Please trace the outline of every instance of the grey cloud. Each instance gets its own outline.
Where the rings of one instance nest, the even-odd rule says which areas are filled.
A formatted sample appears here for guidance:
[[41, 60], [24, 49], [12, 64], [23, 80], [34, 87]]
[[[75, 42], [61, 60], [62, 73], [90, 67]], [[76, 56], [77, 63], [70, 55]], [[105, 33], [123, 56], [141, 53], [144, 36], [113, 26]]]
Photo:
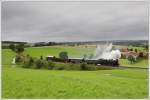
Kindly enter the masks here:
[[40, 41], [87, 41], [102, 40], [135, 39], [148, 39], [148, 2], [19, 2], [3, 2], [2, 5], [2, 40], [23, 41], [35, 42]]

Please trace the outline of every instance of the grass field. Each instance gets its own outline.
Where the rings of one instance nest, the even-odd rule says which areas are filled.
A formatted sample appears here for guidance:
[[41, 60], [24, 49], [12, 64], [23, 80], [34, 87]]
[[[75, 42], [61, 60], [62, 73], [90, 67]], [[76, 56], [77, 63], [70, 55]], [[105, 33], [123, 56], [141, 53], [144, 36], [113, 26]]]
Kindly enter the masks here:
[[83, 57], [84, 54], [90, 55], [88, 54], [94, 54], [95, 50], [94, 52], [95, 48], [93, 47], [86, 48], [84, 47], [72, 47], [66, 46], [68, 47], [60, 46], [54, 46], [52, 47], [39, 47], [27, 48], [26, 51], [27, 54], [30, 54], [35, 57], [38, 57], [42, 55], [44, 56], [51, 55], [58, 57], [60, 52], [64, 51], [68, 52], [68, 56], [71, 57]]
[[119, 62], [121, 66], [132, 67], [137, 67], [144, 68], [148, 68], [148, 60], [144, 59], [140, 61], [136, 62], [133, 64], [132, 64], [126, 59], [120, 59]]
[[3, 68], [2, 73], [2, 97], [5, 98], [148, 98], [148, 74], [147, 70], [116, 70], [111, 70], [89, 71], [56, 71], [42, 70], [26, 69], [18, 68], [14, 68], [10, 66], [10, 68]]
[[[16, 54], [7, 49], [3, 49], [2, 52], [2, 98], [148, 98], [148, 70], [146, 69], [119, 69], [109, 70], [87, 71], [62, 71], [50, 70], [38, 69], [40, 70], [32, 69], [28, 69], [20, 68], [19, 66], [14, 68], [14, 67], [11, 63], [12, 59], [15, 55]], [[58, 56], [58, 53], [62, 51], [67, 51], [70, 56], [73, 57], [80, 57], [81, 55], [94, 53], [93, 52], [94, 48], [87, 48], [79, 47], [81, 48], [69, 47], [45, 47], [41, 48], [26, 48], [25, 53], [35, 57], [51, 55]], [[144, 62], [138, 62], [141, 64], [135, 64], [142, 66], [147, 66], [148, 62], [148, 61]], [[123, 62], [122, 64], [130, 65], [127, 63], [122, 61]]]

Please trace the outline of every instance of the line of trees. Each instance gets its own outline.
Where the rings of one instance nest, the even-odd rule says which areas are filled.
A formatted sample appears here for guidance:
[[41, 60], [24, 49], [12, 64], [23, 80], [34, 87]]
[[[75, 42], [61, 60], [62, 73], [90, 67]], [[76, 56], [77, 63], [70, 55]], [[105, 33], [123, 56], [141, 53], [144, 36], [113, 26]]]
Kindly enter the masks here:
[[23, 52], [24, 52], [24, 44], [17, 44], [19, 45], [10, 44], [9, 48], [14, 52], [18, 53], [19, 54]]

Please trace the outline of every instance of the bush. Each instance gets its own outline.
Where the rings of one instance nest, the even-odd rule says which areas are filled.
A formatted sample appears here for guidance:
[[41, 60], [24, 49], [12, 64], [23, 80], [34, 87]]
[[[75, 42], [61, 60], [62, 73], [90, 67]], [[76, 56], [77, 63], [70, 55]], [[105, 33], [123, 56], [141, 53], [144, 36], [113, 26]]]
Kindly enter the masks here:
[[62, 66], [58, 67], [58, 70], [62, 70], [66, 69]]
[[41, 64], [42, 67], [41, 68], [49, 69], [48, 68], [48, 61], [42, 59], [38, 59], [41, 61], [42, 65]]
[[53, 69], [56, 70], [81, 70], [80, 65], [79, 64], [75, 64], [65, 63], [54, 63], [54, 65]]
[[32, 67], [36, 69], [44, 68], [47, 69], [53, 69], [54, 66], [55, 68], [55, 63], [54, 63], [50, 61], [43, 60], [39, 59], [36, 60], [31, 57], [29, 58], [28, 58], [24, 61], [23, 66], [25, 68], [31, 68]]
[[39, 69], [44, 66], [44, 64], [43, 60], [37, 59], [39, 60], [36, 60], [35, 64], [35, 68]]
[[56, 65], [54, 68], [53, 66], [53, 70], [62, 70], [66, 68], [64, 66], [60, 66]]
[[25, 68], [29, 68], [34, 65], [34, 59], [32, 57], [28, 57], [28, 59], [27, 57], [23, 64], [24, 69]]
[[50, 61], [48, 61], [47, 66], [48, 69], [53, 69], [55, 67], [55, 63], [54, 63]]
[[144, 53], [142, 52], [140, 52], [139, 55], [140, 58], [143, 58], [144, 57]]
[[81, 63], [80, 66], [81, 70], [88, 70], [88, 68], [87, 63]]
[[80, 65], [78, 64], [69, 64], [69, 66], [68, 70], [81, 70]]
[[20, 55], [16, 55], [15, 60], [16, 63], [20, 63], [23, 62], [23, 57]]
[[63, 63], [56, 63], [53, 68], [55, 70], [61, 70], [66, 69], [67, 64]]
[[95, 70], [110, 69], [112, 68], [110, 67], [106, 67], [108, 68], [101, 66], [97, 66], [93, 64], [88, 64], [85, 62], [83, 62], [80, 64], [64, 63], [57, 62], [57, 64], [55, 61], [55, 63], [51, 61], [48, 61], [44, 59], [34, 59], [28, 55], [22, 59], [23, 56], [17, 55], [16, 59], [17, 57], [18, 61], [22, 62], [21, 61], [24, 63], [21, 63], [23, 68], [34, 68], [38, 69], [43, 68], [51, 70], [53, 69], [56, 70], [88, 70], [90, 71]]
[[90, 71], [94, 70], [98, 70], [98, 66], [93, 65], [89, 65], [88, 67], [87, 65], [87, 70], [91, 70]]

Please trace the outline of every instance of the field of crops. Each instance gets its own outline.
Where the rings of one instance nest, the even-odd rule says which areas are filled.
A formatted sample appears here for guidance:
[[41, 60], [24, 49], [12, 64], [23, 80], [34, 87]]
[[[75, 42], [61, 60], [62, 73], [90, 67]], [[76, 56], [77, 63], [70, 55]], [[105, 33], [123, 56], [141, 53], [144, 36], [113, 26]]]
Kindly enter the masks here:
[[[11, 65], [12, 58], [15, 56], [15, 53], [7, 49], [3, 50], [2, 51], [2, 98], [148, 98], [148, 70], [146, 69], [119, 69], [109, 70], [87, 71], [64, 71], [50, 70], [38, 69], [40, 70], [32, 69], [26, 69], [18, 67], [14, 67], [14, 65]], [[26, 48], [25, 53], [35, 57], [43, 56], [52, 55], [58, 56], [58, 53], [62, 51], [67, 51], [70, 57], [80, 57], [84, 55], [85, 53], [88, 54], [94, 53], [94, 48], [92, 47], [86, 48], [80, 47], [82, 48], [68, 47], [42, 47], [38, 48]], [[139, 67], [143, 65], [144, 66], [148, 66], [148, 61], [144, 62], [142, 62], [142, 63]], [[124, 62], [124, 64], [128, 65], [130, 64], [128, 64]], [[130, 66], [133, 67], [135, 66]]]

